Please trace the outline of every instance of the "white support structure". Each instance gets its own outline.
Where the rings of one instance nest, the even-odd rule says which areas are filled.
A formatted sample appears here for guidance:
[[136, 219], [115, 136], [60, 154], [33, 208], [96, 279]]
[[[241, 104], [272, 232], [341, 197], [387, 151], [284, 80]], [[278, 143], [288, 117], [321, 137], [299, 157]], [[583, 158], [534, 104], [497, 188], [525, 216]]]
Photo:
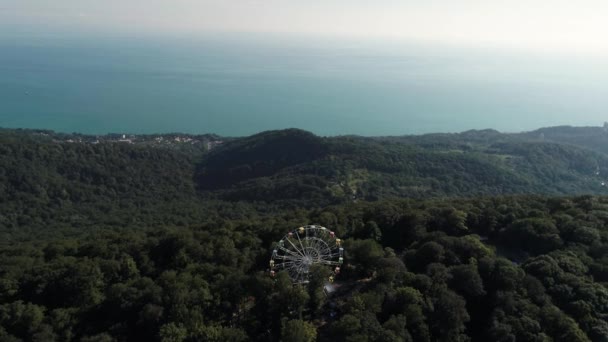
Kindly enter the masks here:
[[331, 266], [332, 270], [331, 282], [340, 271], [340, 266], [343, 261], [344, 250], [341, 245], [341, 240], [337, 238], [334, 232], [324, 227], [317, 225], [309, 225], [295, 229], [284, 236], [276, 245], [272, 252], [270, 264], [271, 275], [275, 276], [275, 272], [286, 270], [294, 283], [307, 283], [310, 266], [317, 264]]

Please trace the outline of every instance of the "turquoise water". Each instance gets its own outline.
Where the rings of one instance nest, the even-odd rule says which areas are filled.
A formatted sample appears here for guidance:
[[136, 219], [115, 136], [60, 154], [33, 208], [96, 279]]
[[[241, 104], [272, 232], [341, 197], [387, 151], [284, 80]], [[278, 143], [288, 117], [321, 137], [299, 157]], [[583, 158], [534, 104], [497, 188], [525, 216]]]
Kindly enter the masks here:
[[503, 131], [518, 131], [553, 125], [599, 125], [608, 120], [608, 74], [605, 62], [584, 58], [549, 57], [452, 47], [389, 43], [254, 37], [219, 37], [188, 39], [30, 38], [9, 39], [0, 37], [0, 127], [42, 128], [65, 132], [102, 133], [114, 132], [147, 133], [175, 132], [208, 133], [236, 136], [272, 129], [297, 127], [323, 135], [351, 134], [372, 135], [393, 135], [432, 132], [452, 132], [470, 129], [494, 128]]

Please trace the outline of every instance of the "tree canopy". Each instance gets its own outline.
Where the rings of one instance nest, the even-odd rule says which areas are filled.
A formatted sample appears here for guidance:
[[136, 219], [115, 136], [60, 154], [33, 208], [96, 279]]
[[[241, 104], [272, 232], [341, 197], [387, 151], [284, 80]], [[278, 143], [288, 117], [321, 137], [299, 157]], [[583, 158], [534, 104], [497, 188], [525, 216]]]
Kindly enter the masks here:
[[[608, 197], [574, 194], [592, 189], [593, 175], [582, 178], [590, 164], [605, 163], [600, 151], [590, 152], [577, 147], [503, 137], [491, 132], [466, 133], [469, 145], [460, 145], [464, 136], [429, 137], [369, 139], [353, 137], [321, 138], [302, 132], [272, 132], [238, 143], [238, 138], [204, 157], [187, 150], [114, 143], [70, 143], [13, 131], [1, 131], [0, 143], [0, 340], [5, 341], [554, 341], [608, 341]], [[284, 271], [270, 277], [268, 263], [274, 243], [290, 230], [306, 224], [323, 224], [344, 238], [345, 260], [331, 293], [323, 292], [329, 269], [312, 267], [308, 284], [295, 286]], [[276, 141], [285, 141], [293, 134], [308, 153], [297, 157], [289, 156], [290, 151], [278, 151], [259, 164], [257, 158]], [[243, 163], [263, 171], [224, 173], [220, 170], [241, 168], [241, 162], [225, 159], [237, 150]], [[215, 188], [201, 187], [200, 180], [226, 176]], [[569, 195], [562, 197], [525, 194], [535, 191]], [[446, 152], [446, 146], [462, 150]]]

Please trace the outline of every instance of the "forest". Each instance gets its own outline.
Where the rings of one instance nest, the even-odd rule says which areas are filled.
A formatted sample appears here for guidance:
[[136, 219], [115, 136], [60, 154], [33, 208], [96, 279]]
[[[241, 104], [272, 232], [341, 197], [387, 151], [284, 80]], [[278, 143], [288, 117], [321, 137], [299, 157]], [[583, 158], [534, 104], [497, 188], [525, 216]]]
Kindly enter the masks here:
[[[0, 138], [0, 341], [487, 341], [608, 341], [608, 200], [599, 184], [608, 159], [599, 148], [591, 149], [572, 140], [561, 142], [481, 131], [439, 136], [369, 138], [357, 137], [322, 138], [300, 130], [267, 132], [231, 141], [210, 151], [111, 143], [67, 143], [21, 131], [2, 130]], [[294, 285], [284, 271], [270, 277], [268, 263], [273, 246], [288, 231], [305, 224], [318, 224], [332, 229], [344, 240], [345, 258], [341, 273], [335, 279], [336, 292], [324, 294], [327, 268], [312, 267], [308, 285]]]

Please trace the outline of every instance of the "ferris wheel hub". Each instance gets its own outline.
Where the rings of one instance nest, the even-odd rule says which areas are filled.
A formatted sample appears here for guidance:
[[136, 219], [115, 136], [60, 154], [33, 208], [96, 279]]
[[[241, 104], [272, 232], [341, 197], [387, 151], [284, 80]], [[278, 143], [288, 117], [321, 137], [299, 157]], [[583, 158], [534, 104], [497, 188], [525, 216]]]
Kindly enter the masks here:
[[307, 256], [302, 259], [302, 261], [303, 265], [309, 267], [313, 264], [313, 260], [312, 257], [308, 256]]

